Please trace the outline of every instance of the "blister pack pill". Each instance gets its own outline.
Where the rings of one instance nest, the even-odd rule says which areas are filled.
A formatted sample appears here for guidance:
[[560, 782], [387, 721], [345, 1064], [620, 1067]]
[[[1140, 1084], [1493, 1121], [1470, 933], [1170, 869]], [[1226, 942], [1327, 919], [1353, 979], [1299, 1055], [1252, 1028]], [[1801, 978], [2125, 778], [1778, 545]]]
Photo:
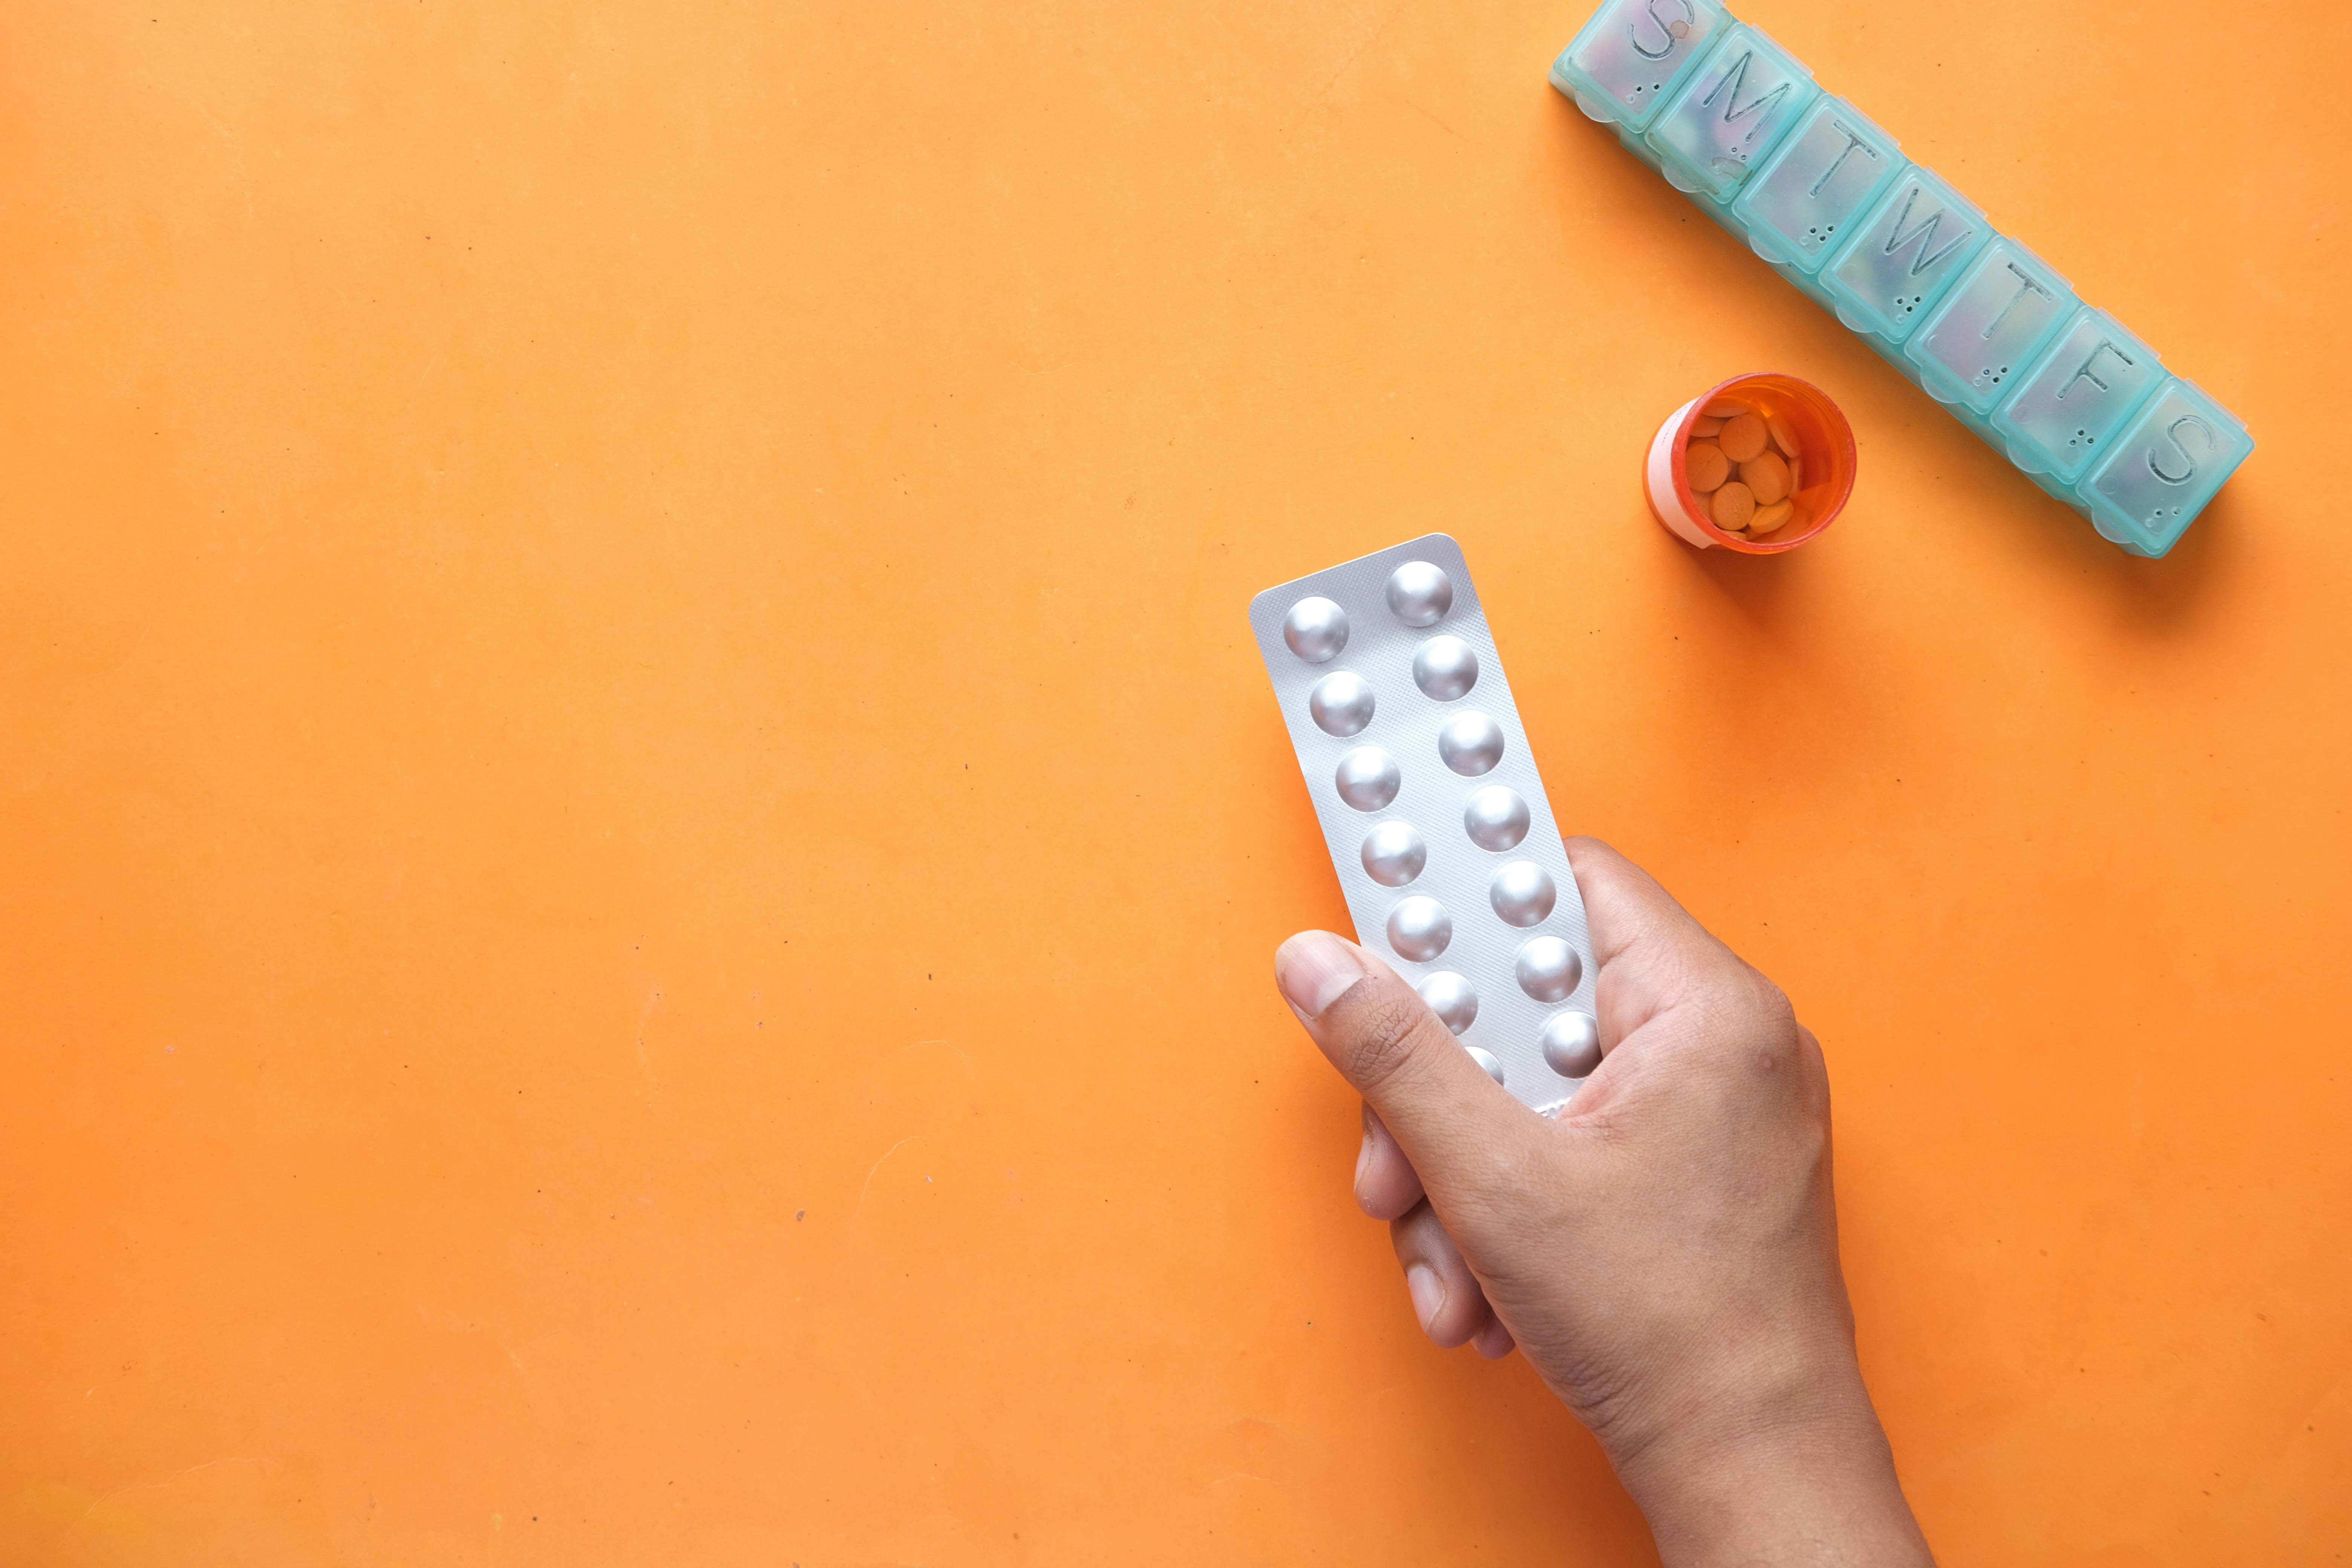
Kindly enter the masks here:
[[1592, 999], [1596, 973], [1583, 905], [1494, 642], [1457, 543], [1436, 532], [1268, 589], [1253, 598], [1249, 616], [1360, 942], [1404, 975], [1490, 1076], [1530, 1108], [1556, 1113], [1601, 1059]]

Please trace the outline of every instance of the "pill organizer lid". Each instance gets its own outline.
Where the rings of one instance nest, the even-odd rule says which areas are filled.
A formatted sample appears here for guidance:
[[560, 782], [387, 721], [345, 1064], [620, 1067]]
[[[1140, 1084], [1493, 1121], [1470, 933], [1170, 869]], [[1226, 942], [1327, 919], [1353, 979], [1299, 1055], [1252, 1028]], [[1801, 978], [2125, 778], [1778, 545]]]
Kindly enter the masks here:
[[1866, 215], [1853, 223], [1851, 234], [1823, 265], [1819, 277], [1835, 302], [1836, 315], [1849, 327], [1900, 345], [1987, 243], [1993, 232], [1982, 210], [1931, 169], [1913, 163], [1891, 184]]
[[2072, 484], [2105, 454], [2116, 433], [2166, 378], [2159, 355], [2105, 311], [2084, 305], [2060, 328], [2008, 398], [1994, 409], [1989, 420], [2013, 461], [2025, 469]]
[[1818, 268], [1855, 218], [1867, 212], [1876, 195], [1907, 165], [1897, 142], [1844, 99], [1824, 93], [1744, 183], [1732, 206], [1752, 249], [1768, 261], [1811, 274]]
[[1555, 84], [1572, 97], [1588, 118], [1623, 124], [1637, 132], [1647, 128], [1685, 75], [1734, 18], [1715, 0], [1605, 0], [1554, 62], [1550, 75]]
[[2244, 425], [2193, 384], [2174, 375], [2158, 389], [2091, 471], [2082, 488], [2099, 533], [2137, 553], [2160, 557], [2252, 451], [2253, 443]]
[[2066, 324], [2079, 302], [2068, 280], [2013, 237], [1997, 233], [1925, 317], [1905, 345], [1905, 354], [1917, 366], [1922, 387], [1939, 401], [1983, 414], [2015, 390], [2050, 337]]
[[1656, 119], [1644, 140], [1661, 155], [1663, 174], [1675, 185], [1727, 202], [1805, 114], [1820, 93], [1809, 68], [1759, 28], [1742, 22], [1724, 32], [1718, 44], [1676, 89], [1668, 107]]

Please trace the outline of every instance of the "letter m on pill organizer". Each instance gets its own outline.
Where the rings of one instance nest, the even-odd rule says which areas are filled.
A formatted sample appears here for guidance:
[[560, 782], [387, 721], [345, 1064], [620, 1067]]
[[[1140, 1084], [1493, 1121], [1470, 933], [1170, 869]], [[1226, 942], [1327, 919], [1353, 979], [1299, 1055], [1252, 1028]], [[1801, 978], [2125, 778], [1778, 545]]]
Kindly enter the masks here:
[[[1702, 108], [1713, 108], [1718, 99], [1722, 100], [1721, 121], [1726, 128], [1738, 128], [1742, 121], [1751, 121], [1738, 139], [1743, 147], [1752, 142], [1758, 132], [1769, 123], [1769, 112], [1789, 96], [1791, 85], [1784, 79], [1742, 102], [1739, 95], [1755, 56], [1754, 48], [1743, 50], [1700, 102]], [[1718, 163], [1742, 163], [1745, 160], [1718, 160]], [[1737, 167], [1723, 172], [1737, 173]]]
[[2160, 358], [1935, 173], [1902, 154], [1898, 142], [1849, 101], [1822, 90], [1807, 68], [1760, 29], [1734, 16], [1717, 0], [1602, 0], [1550, 68], [1551, 83], [1705, 212], [2046, 492], [2087, 517], [2102, 535], [2135, 555], [2162, 556], [2253, 449], [2251, 434], [2208, 393], [2160, 365]]

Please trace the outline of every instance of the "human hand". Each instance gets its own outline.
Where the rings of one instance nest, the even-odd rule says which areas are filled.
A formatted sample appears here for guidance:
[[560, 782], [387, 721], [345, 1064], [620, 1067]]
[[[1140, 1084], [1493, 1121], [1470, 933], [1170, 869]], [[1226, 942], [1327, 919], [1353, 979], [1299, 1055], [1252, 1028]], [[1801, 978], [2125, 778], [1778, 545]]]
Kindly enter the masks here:
[[1372, 953], [1324, 931], [1295, 935], [1276, 953], [1276, 984], [1319, 1047], [1366, 1100], [1354, 1191], [1365, 1212], [1388, 1222], [1416, 1316], [1437, 1345], [1472, 1344], [1491, 1358], [1517, 1348], [1600, 1442], [1650, 1522], [1669, 1568], [1720, 1563], [1929, 1563], [1860, 1375], [1835, 1237], [1827, 1075], [1820, 1048], [1777, 987], [1707, 933], [1646, 874], [1595, 839], [1568, 841], [1599, 964], [1595, 1006], [1604, 1059], [1557, 1120], [1536, 1116], [1490, 1080], [1406, 983]]

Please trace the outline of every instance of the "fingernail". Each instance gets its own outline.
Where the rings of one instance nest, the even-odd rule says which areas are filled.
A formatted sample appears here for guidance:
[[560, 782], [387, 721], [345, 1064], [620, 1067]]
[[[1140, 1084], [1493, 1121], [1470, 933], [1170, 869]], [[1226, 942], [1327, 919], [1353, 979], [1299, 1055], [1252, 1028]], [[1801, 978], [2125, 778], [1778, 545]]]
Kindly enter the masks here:
[[1353, 1188], [1360, 1204], [1363, 1195], [1366, 1179], [1373, 1160], [1376, 1144], [1372, 1134], [1367, 1129], [1360, 1147], [1353, 1180]]
[[1414, 1264], [1406, 1269], [1406, 1281], [1416, 1315], [1425, 1333], [1430, 1332], [1435, 1319], [1444, 1305], [1446, 1294], [1444, 1287], [1432, 1268], [1423, 1264]]
[[1289, 938], [1277, 953], [1277, 984], [1287, 1001], [1308, 1018], [1316, 1018], [1366, 973], [1349, 945], [1328, 932], [1310, 931]]

